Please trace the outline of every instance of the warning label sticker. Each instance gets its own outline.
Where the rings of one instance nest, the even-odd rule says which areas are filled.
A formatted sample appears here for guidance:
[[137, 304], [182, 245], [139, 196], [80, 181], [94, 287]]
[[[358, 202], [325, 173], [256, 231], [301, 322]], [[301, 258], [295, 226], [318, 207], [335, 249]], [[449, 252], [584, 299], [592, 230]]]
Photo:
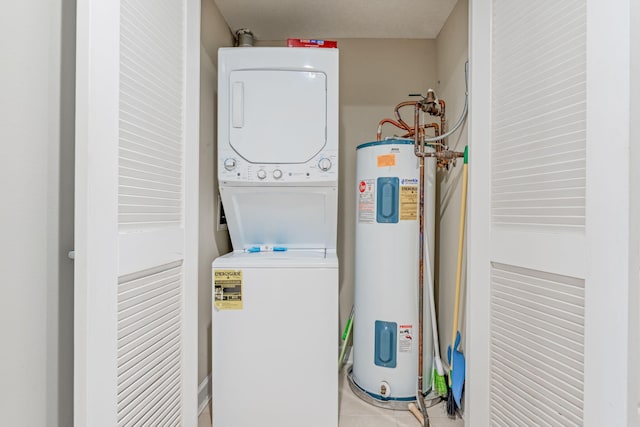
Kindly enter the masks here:
[[378, 155], [377, 158], [377, 167], [384, 167], [395, 166], [396, 162], [396, 155], [394, 154], [385, 154], [383, 155]]
[[418, 186], [412, 185], [400, 185], [400, 211], [399, 220], [417, 220], [418, 202], [418, 192], [419, 194]]
[[360, 181], [358, 185], [358, 223], [374, 223], [376, 218], [375, 201], [375, 179], [366, 179]]
[[413, 325], [399, 325], [398, 338], [399, 341], [398, 346], [398, 351], [401, 352], [407, 353], [412, 351], [413, 337]]
[[243, 278], [241, 270], [214, 270], [214, 305], [219, 310], [240, 310], [243, 308], [242, 289]]

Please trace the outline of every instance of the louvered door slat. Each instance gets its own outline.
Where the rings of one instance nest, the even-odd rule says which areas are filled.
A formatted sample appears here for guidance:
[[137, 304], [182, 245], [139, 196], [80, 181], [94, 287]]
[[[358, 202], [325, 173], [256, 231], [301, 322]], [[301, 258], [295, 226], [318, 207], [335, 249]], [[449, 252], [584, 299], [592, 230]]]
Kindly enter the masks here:
[[[498, 419], [508, 418], [510, 409], [513, 405], [535, 407], [536, 416], [527, 416], [525, 425], [534, 425], [538, 422], [546, 422], [552, 425], [581, 425], [584, 378], [584, 282], [578, 279], [494, 263], [492, 270], [491, 319], [491, 339], [490, 346], [492, 365], [491, 375], [492, 405], [490, 413]], [[496, 390], [508, 388], [512, 392], [500, 399], [494, 399]], [[566, 326], [574, 324], [573, 332]], [[525, 306], [528, 310], [521, 310], [519, 306]], [[512, 405], [505, 405], [508, 400]]]
[[142, 273], [122, 278], [119, 286], [118, 301], [118, 420], [119, 426], [137, 425], [142, 417], [159, 410], [164, 411], [173, 409], [164, 407], [168, 395], [174, 396], [180, 393], [181, 340], [180, 336], [182, 317], [181, 302], [182, 280], [182, 267], [173, 263], [161, 268], [156, 268], [146, 274]]
[[[494, 204], [493, 217], [494, 223], [511, 224], [530, 224], [541, 228], [552, 227], [584, 227], [584, 203], [576, 207], [575, 202], [584, 200], [585, 177], [586, 79], [585, 8], [582, 2], [570, 2], [555, 9], [551, 16], [545, 13], [552, 3], [541, 2], [529, 4], [496, 0], [493, 4], [494, 21], [493, 28], [493, 88], [492, 108], [493, 156], [492, 201], [500, 201], [499, 207]], [[574, 190], [563, 195], [571, 200], [562, 208], [546, 205], [543, 197], [538, 204], [512, 205], [498, 197], [505, 192], [556, 191], [560, 189], [579, 190], [577, 200]], [[520, 26], [517, 22], [528, 22]]]

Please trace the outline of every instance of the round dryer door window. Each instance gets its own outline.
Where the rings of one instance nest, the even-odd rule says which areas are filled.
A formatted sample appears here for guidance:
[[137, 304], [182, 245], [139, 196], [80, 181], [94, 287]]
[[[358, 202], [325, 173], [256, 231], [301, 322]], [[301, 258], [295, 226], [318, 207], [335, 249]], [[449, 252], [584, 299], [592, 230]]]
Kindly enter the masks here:
[[304, 163], [314, 158], [326, 146], [327, 95], [325, 74], [321, 72], [314, 72], [283, 70], [241, 70], [230, 72], [229, 141], [233, 149], [243, 158], [252, 163]]

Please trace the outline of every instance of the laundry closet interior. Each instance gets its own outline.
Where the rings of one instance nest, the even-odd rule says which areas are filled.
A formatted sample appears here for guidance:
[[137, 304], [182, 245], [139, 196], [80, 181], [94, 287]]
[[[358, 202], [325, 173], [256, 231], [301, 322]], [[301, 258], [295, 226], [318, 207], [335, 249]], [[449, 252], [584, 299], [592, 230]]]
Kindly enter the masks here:
[[[468, 1], [416, 2], [405, 5], [330, 4], [274, 3], [244, 3], [221, 1], [202, 1], [202, 29], [200, 110], [200, 195], [207, 203], [201, 203], [199, 274], [199, 383], [211, 376], [211, 332], [215, 333], [215, 314], [213, 329], [207, 314], [212, 309], [211, 260], [234, 249], [229, 238], [228, 229], [220, 220], [219, 168], [225, 167], [225, 160], [218, 156], [220, 128], [219, 74], [218, 48], [243, 49], [248, 37], [255, 48], [286, 47], [288, 38], [336, 41], [339, 59], [337, 181], [337, 253], [339, 261], [338, 297], [339, 307], [335, 344], [337, 352], [354, 307], [356, 251], [356, 229], [360, 214], [358, 187], [363, 178], [356, 175], [356, 157], [361, 145], [379, 140], [382, 151], [373, 157], [403, 149], [402, 158], [411, 171], [399, 178], [413, 178], [411, 190], [418, 190], [418, 158], [413, 153], [413, 135], [407, 136], [407, 130], [386, 124], [378, 127], [384, 118], [395, 118], [396, 110], [411, 127], [415, 118], [413, 105], [396, 106], [426, 98], [429, 89], [446, 109], [445, 118], [422, 113], [421, 120], [447, 132], [460, 120], [459, 128], [446, 139], [447, 149], [460, 155], [437, 166], [436, 158], [425, 158], [429, 171], [424, 219], [427, 232], [428, 280], [434, 282], [442, 361], [450, 344], [456, 288], [463, 167], [462, 153], [467, 145], [466, 107], [468, 47]], [[393, 278], [387, 286], [400, 288], [392, 292], [406, 300], [410, 311], [417, 312], [417, 277], [418, 201], [415, 194], [408, 207], [413, 210], [411, 221], [397, 221], [412, 224], [404, 235], [388, 236], [374, 244], [373, 259], [361, 261], [362, 266], [390, 263], [385, 253], [402, 251], [406, 245], [412, 248], [405, 256], [408, 260], [387, 266]], [[430, 390], [433, 356], [430, 310], [427, 297], [425, 328], [425, 393]], [[411, 338], [417, 338], [417, 318], [407, 321], [396, 319], [401, 326], [409, 326]], [[460, 300], [458, 329], [464, 338], [464, 296]], [[461, 261], [460, 294], [464, 295], [466, 277], [464, 257]], [[377, 381], [368, 391], [383, 400]], [[437, 131], [425, 128], [424, 137], [433, 137]], [[282, 305], [308, 303], [295, 300], [282, 301]], [[214, 380], [212, 409], [215, 414], [216, 389]], [[412, 390], [416, 381], [412, 373], [408, 386]], [[287, 353], [287, 337], [280, 337], [285, 343], [281, 351]], [[416, 270], [404, 278], [400, 270]], [[300, 133], [300, 144], [305, 144], [305, 133]], [[352, 320], [357, 333], [357, 313]], [[398, 171], [386, 172], [398, 178]], [[385, 303], [372, 300], [372, 306]], [[401, 401], [402, 410], [406, 410], [406, 402]], [[393, 339], [398, 340], [398, 332], [394, 331]], [[217, 354], [214, 339], [213, 358]], [[372, 341], [371, 360], [375, 356]], [[459, 350], [464, 351], [463, 337]], [[425, 294], [431, 293], [425, 283]], [[371, 334], [375, 333], [372, 319]]]

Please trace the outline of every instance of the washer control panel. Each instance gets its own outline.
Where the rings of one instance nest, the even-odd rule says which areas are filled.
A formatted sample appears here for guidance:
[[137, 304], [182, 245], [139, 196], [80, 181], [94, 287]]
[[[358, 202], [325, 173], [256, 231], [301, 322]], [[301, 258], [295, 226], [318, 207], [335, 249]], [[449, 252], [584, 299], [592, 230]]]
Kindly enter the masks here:
[[232, 182], [288, 183], [335, 181], [338, 175], [338, 152], [323, 151], [304, 164], [259, 164], [251, 163], [242, 158], [237, 153], [232, 152], [220, 152], [218, 176], [221, 181]]

